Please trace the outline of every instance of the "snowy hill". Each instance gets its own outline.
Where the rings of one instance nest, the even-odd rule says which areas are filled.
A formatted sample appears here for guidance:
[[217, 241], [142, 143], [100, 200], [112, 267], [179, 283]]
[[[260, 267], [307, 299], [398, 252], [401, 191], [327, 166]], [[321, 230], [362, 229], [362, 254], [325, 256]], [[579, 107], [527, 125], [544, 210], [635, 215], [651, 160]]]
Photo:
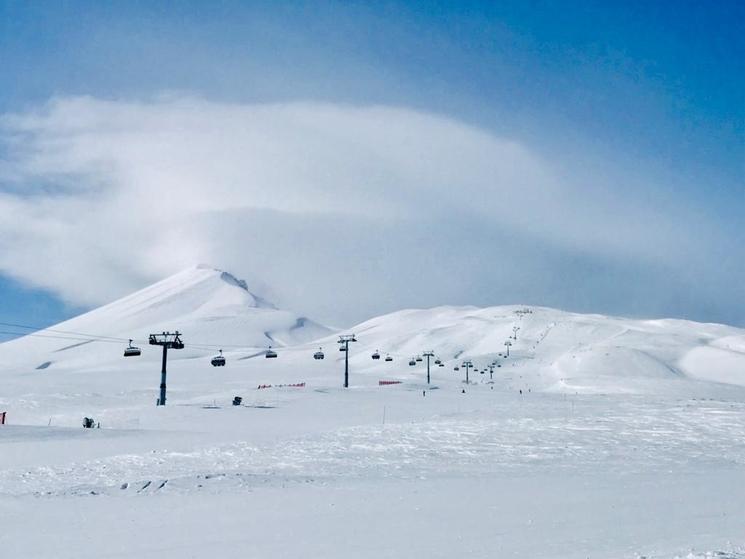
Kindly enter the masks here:
[[[643, 391], [656, 388], [655, 381], [699, 380], [745, 386], [745, 331], [733, 327], [680, 320], [637, 320], [599, 315], [586, 315], [538, 307], [503, 306], [486, 308], [466, 307], [441, 307], [430, 309], [399, 311], [364, 322], [351, 329], [360, 341], [354, 347], [353, 362], [366, 368], [372, 365], [368, 356], [376, 350], [405, 360], [429, 350], [434, 351], [450, 371], [465, 359], [473, 360], [475, 368], [482, 370], [495, 360], [501, 365], [499, 373], [517, 370], [527, 384], [529, 378], [533, 389], [610, 392]], [[498, 355], [507, 353], [506, 340], [512, 342], [509, 360]], [[421, 375], [419, 363], [412, 373]]]
[[[745, 385], [745, 331], [733, 327], [680, 320], [643, 320], [573, 313], [542, 307], [502, 306], [484, 308], [443, 306], [429, 309], [408, 309], [377, 317], [343, 331], [356, 334], [358, 341], [350, 346], [350, 359], [355, 372], [354, 383], [373, 383], [385, 376], [421, 381], [424, 363], [409, 368], [409, 360], [431, 349], [444, 366], [432, 369], [434, 378], [458, 379], [454, 369], [466, 359], [472, 360], [477, 374], [470, 380], [482, 380], [489, 364], [498, 363], [493, 370], [513, 383], [532, 390], [611, 393], [657, 391], [659, 381], [689, 381]], [[282, 362], [305, 371], [313, 351], [324, 346], [328, 359], [307, 371], [306, 377], [332, 383], [338, 378], [338, 337], [333, 331], [306, 318], [280, 309], [249, 291], [245, 283], [226, 272], [198, 265], [121, 299], [29, 337], [0, 344], [1, 369], [24, 370], [116, 370], [123, 366], [121, 356], [127, 338], [143, 349], [142, 361], [152, 364], [159, 359], [160, 350], [146, 346], [148, 333], [181, 330], [187, 349], [172, 354], [171, 359], [207, 359], [221, 347], [234, 368], [249, 360], [260, 372], [261, 366], [253, 357], [262, 357], [267, 345], [282, 349]], [[381, 360], [370, 359], [375, 350], [381, 353]], [[512, 343], [507, 360], [505, 341]]]
[[[120, 359], [127, 340], [131, 338], [140, 347], [146, 345], [149, 333], [180, 330], [187, 345], [185, 350], [173, 355], [174, 358], [187, 358], [216, 352], [221, 347], [262, 348], [297, 344], [327, 335], [331, 330], [302, 316], [276, 308], [273, 304], [250, 292], [246, 284], [229, 273], [203, 265], [199, 265], [176, 274], [123, 298], [30, 336], [0, 344], [0, 352], [5, 366], [50, 369], [62, 366], [70, 367], [101, 366]], [[158, 359], [159, 351], [143, 352], [143, 359]]]

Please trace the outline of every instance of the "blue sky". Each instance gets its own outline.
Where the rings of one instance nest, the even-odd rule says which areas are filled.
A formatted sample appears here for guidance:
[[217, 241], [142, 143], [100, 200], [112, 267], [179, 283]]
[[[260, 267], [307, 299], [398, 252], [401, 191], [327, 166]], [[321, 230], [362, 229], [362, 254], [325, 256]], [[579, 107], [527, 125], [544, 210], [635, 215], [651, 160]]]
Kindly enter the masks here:
[[[282, 284], [282, 278], [298, 272], [287, 262], [276, 273], [263, 273], [231, 251], [212, 264], [233, 268], [270, 291], [278, 301], [333, 322], [348, 323], [401, 306], [453, 303], [494, 304], [524, 302], [591, 311], [650, 316], [661, 314], [745, 325], [741, 222], [745, 204], [745, 5], [741, 2], [384, 2], [380, 3], [110, 2], [35, 3], [0, 1], [0, 115], [15, 117], [0, 139], [0, 156], [14, 172], [0, 177], [0, 193], [58, 189], [59, 176], [18, 159], [19, 139], [35, 113], [49, 111], [54, 117], [32, 140], [34, 150], [48, 149], [41, 136], [66, 137], [55, 124], [65, 117], [95, 114], [106, 123], [123, 105], [137, 118], [152, 119], [152, 105], [165, 99], [197, 99], [205, 103], [173, 118], [214, 120], [227, 109], [266, 104], [316, 103], [332, 107], [390, 107], [450, 120], [519, 145], [550, 168], [553, 179], [569, 185], [575, 209], [589, 192], [595, 219], [555, 244], [548, 233], [532, 238], [532, 229], [515, 228], [504, 215], [491, 225], [459, 227], [474, 216], [462, 207], [440, 217], [442, 227], [430, 232], [427, 220], [410, 222], [413, 236], [394, 223], [381, 236], [418, 253], [417, 244], [402, 242], [393, 232], [438, 247], [413, 261], [413, 266], [452, 260], [451, 276], [467, 260], [476, 273], [461, 283], [433, 279], [431, 288], [413, 294], [397, 276], [406, 257], [380, 257], [378, 268], [361, 273], [365, 261], [354, 262], [360, 283], [369, 277], [376, 302], [358, 306], [350, 293], [345, 301], [361, 311], [335, 314], [330, 301], [339, 297], [324, 275], [311, 282], [318, 295]], [[179, 260], [151, 269], [141, 260], [134, 271], [121, 262], [107, 264], [110, 247], [101, 242], [101, 256], [87, 274], [113, 285], [88, 298], [75, 291], [75, 275], [16, 257], [0, 262], [2, 315], [9, 322], [50, 323], [147, 283], [185, 263]], [[619, 230], [662, 217], [660, 228], [642, 231], [634, 242], [606, 252], [567, 239], [595, 234], [598, 216], [617, 214]], [[3, 231], [9, 245], [33, 251], [40, 226], [28, 223]], [[69, 153], [53, 153], [54, 161], [89, 179], [91, 171]], [[235, 234], [253, 234], [258, 256], [269, 245], [287, 251], [276, 238], [262, 239], [259, 232], [236, 229]], [[74, 266], [76, 251], [87, 251], [82, 236], [60, 237]], [[206, 225], [197, 241], [213, 247], [223, 232]], [[375, 233], [350, 232], [362, 247], [375, 240]], [[489, 265], [507, 243], [505, 267]], [[552, 206], [536, 189], [539, 205], [550, 215]], [[295, 223], [286, 226], [304, 236], [310, 231]], [[120, 164], [112, 154], [99, 155], [113, 167]], [[95, 179], [120, 184], [122, 176]], [[315, 228], [318, 240], [333, 233]], [[67, 102], [85, 95], [89, 104]], [[672, 246], [681, 252], [666, 261]], [[50, 100], [62, 100], [50, 110]]]

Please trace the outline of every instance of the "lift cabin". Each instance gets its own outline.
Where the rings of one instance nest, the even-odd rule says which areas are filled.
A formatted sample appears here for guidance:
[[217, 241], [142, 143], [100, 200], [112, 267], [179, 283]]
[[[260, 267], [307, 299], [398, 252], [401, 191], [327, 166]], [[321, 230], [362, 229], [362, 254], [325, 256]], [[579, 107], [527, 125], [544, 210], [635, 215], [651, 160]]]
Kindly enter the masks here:
[[222, 355], [223, 352], [220, 348], [219, 353], [219, 355], [212, 358], [211, 361], [211, 365], [215, 367], [225, 366], [226, 362], [226, 358]]
[[323, 360], [325, 356], [322, 350], [322, 348], [318, 348], [320, 349], [313, 354], [313, 358], [316, 360]]
[[453, 368], [454, 371], [459, 371], [459, 366], [454, 366], [454, 370]]
[[385, 359], [386, 362], [392, 362], [393, 360], [393, 358], [389, 355], [387, 355]]
[[265, 354], [265, 358], [269, 359], [270, 358], [277, 358], [277, 354], [273, 349], [272, 351], [271, 346], [269, 346], [269, 347]]
[[412, 358], [409, 362], [409, 366], [414, 366], [416, 365], [416, 361], [413, 359]]
[[378, 351], [377, 350], [372, 354], [371, 358], [374, 360], [378, 360], [380, 359], [380, 355]]
[[435, 359], [434, 363], [439, 366], [442, 363], [440, 359], [438, 358], [439, 359]]
[[123, 356], [126, 357], [139, 356], [141, 355], [141, 351], [139, 348], [132, 345], [132, 339], [130, 339], [129, 342], [129, 347], [125, 348]]

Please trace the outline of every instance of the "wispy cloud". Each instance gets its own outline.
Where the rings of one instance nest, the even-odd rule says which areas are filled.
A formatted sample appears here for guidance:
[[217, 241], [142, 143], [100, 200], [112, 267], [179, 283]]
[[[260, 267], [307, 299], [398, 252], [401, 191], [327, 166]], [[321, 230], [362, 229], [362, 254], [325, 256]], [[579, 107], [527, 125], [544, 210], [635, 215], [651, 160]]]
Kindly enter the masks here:
[[[498, 302], [521, 281], [524, 297], [551, 304], [578, 304], [573, 287], [551, 278], [605, 266], [606, 273], [646, 274], [658, 278], [699, 261], [709, 245], [720, 241], [714, 233], [704, 239], [688, 227], [695, 215], [682, 204], [665, 208], [647, 206], [642, 190], [624, 187], [624, 177], [590, 177], [580, 169], [568, 172], [555, 157], [450, 118], [396, 107], [303, 103], [273, 104], [227, 104], [186, 97], [165, 97], [146, 102], [109, 101], [87, 97], [60, 98], [32, 111], [3, 115], [0, 125], [0, 271], [55, 292], [74, 304], [95, 305], [199, 261], [227, 267], [264, 287], [278, 302], [299, 308], [326, 320], [350, 321], [400, 306], [446, 302]], [[578, 287], [596, 293], [600, 311], [609, 306], [608, 279], [587, 278]], [[526, 269], [547, 277], [526, 277]], [[610, 291], [629, 288], [610, 283]], [[428, 285], [415, 287], [423, 276]]]

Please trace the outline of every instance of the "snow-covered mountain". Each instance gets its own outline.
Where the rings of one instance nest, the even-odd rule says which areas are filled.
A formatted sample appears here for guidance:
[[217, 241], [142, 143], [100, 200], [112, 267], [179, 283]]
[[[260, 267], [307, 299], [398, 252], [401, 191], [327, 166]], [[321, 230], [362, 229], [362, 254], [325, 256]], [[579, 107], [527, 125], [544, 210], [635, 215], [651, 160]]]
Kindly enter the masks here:
[[[55, 368], [59, 366], [93, 366], [119, 359], [126, 344], [115, 339], [133, 339], [136, 346], [147, 345], [148, 334], [179, 330], [187, 348], [173, 356], [177, 359], [216, 352], [218, 348], [265, 348], [270, 345], [277, 347], [301, 343], [330, 334], [330, 329], [307, 318], [278, 308], [250, 291], [245, 282], [227, 272], [199, 264], [118, 300], [29, 336], [0, 344], [0, 353], [5, 364], [29, 367]], [[157, 360], [158, 352], [154, 351], [151, 357]]]
[[[542, 307], [502, 306], [485, 308], [444, 306], [428, 309], [410, 309], [379, 316], [341, 332], [356, 334], [358, 341], [350, 346], [350, 357], [355, 373], [355, 382], [375, 382], [382, 376], [419, 380], [422, 376], [422, 361], [409, 368], [409, 359], [431, 349], [445, 366], [434, 368], [436, 378], [458, 379], [455, 369], [465, 359], [473, 360], [477, 381], [491, 362], [500, 363], [494, 370], [501, 375], [534, 390], [585, 392], [646, 392], [659, 390], [659, 381], [704, 381], [745, 386], [745, 331], [729, 326], [678, 320], [645, 320], [572, 313]], [[148, 333], [182, 331], [186, 349], [172, 354], [172, 360], [207, 359], [222, 347], [232, 368], [250, 365], [260, 372], [263, 366], [256, 360], [269, 345], [282, 349], [282, 362], [295, 371], [304, 371], [317, 347], [324, 347], [328, 359], [304, 373], [306, 379], [315, 376], [320, 383], [337, 377], [339, 358], [336, 332], [308, 319], [280, 309], [249, 291], [246, 284], [227, 272], [198, 265], [114, 302], [30, 336], [0, 344], [0, 368], [18, 371], [71, 369], [78, 372], [121, 368], [125, 340], [131, 338], [144, 350], [139, 362], [157, 362], [161, 351], [146, 345]], [[381, 360], [370, 359], [375, 350], [381, 353]], [[511, 342], [509, 360], [503, 355]], [[384, 361], [389, 354], [393, 362]]]

